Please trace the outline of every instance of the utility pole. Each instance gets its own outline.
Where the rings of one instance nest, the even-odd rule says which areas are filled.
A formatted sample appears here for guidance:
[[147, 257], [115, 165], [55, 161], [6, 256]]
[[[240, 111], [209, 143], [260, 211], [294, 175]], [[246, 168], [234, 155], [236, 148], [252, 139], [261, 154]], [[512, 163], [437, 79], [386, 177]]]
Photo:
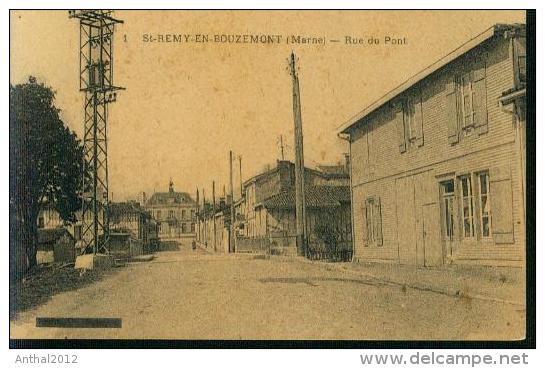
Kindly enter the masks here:
[[113, 76], [113, 42], [115, 25], [124, 22], [113, 17], [113, 10], [68, 10], [68, 16], [72, 19], [78, 19], [80, 27], [79, 52], [79, 90], [85, 94], [83, 146], [84, 160], [84, 167], [82, 179], [82, 254], [91, 253], [109, 253], [109, 206], [108, 183], [107, 128], [108, 104], [115, 102], [118, 90], [125, 89], [114, 85]]
[[238, 156], [239, 160], [239, 170], [240, 188], [240, 193], [242, 199], [243, 193], [243, 187], [242, 170], [242, 155], [240, 155]]
[[283, 136], [281, 133], [280, 137], [280, 141], [281, 155], [281, 160], [283, 161], [285, 160], [284, 155], [284, 147], [283, 140]]
[[233, 190], [233, 153], [231, 150], [229, 155], [230, 159], [230, 193], [231, 197], [230, 210], [230, 216], [231, 220], [230, 229], [230, 234], [229, 251], [234, 253], [235, 251], [235, 247], [234, 240], [235, 242], [234, 227], [234, 221], [235, 215], [234, 211]]
[[198, 242], [200, 242], [201, 241], [200, 236], [201, 238], [200, 229], [200, 206], [199, 191], [197, 187], [196, 192], [196, 211], [197, 231], [197, 235], [196, 237]]
[[205, 247], [207, 247], [208, 239], [207, 222], [205, 216], [206, 218], [206, 203], [205, 190], [203, 187], [202, 191], [203, 199], [203, 235], [204, 239]]
[[216, 217], [215, 219], [216, 209], [215, 190], [215, 181], [212, 181], [212, 199], [213, 203], [212, 207], [213, 217], [213, 229], [214, 233], [213, 237], [214, 241], [214, 251], [216, 251], [216, 229], [217, 231], [216, 222]]
[[305, 201], [304, 166], [304, 157], [303, 142], [302, 123], [299, 81], [296, 63], [295, 53], [292, 51], [289, 62], [290, 72], [292, 79], [292, 83], [294, 126], [295, 160], [295, 186], [296, 208], [296, 238], [298, 255], [306, 256], [307, 252], [306, 210]]

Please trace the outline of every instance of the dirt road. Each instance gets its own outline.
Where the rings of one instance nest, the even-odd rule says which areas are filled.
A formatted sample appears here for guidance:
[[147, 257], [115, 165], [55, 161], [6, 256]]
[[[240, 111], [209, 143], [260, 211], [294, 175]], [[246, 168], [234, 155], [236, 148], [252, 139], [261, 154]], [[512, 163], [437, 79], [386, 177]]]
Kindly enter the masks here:
[[[76, 291], [56, 295], [48, 303], [19, 315], [17, 320], [11, 322], [11, 338], [96, 338], [157, 339], [447, 339], [517, 339], [524, 335], [524, 308], [506, 304], [453, 297], [430, 292], [387, 285], [372, 279], [352, 275], [317, 264], [275, 259], [256, 259], [250, 256], [209, 254], [201, 250], [193, 251], [186, 244], [179, 252], [161, 252], [153, 262], [133, 264], [92, 285]], [[35, 317], [122, 317], [122, 328], [98, 329], [35, 328]]]

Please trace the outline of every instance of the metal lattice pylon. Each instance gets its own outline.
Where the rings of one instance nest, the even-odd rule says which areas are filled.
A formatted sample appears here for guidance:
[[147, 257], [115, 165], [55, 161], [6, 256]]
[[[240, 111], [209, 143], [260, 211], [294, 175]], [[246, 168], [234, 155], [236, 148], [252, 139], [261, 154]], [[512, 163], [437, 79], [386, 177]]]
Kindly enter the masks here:
[[80, 23], [80, 91], [85, 93], [84, 120], [84, 170], [82, 182], [82, 206], [81, 223], [82, 253], [108, 253], [109, 227], [108, 212], [109, 202], [108, 179], [107, 131], [108, 104], [116, 100], [116, 91], [123, 88], [114, 86], [113, 79], [113, 40], [115, 25], [123, 22], [112, 17], [112, 11], [106, 10], [69, 10], [69, 17], [79, 19]]

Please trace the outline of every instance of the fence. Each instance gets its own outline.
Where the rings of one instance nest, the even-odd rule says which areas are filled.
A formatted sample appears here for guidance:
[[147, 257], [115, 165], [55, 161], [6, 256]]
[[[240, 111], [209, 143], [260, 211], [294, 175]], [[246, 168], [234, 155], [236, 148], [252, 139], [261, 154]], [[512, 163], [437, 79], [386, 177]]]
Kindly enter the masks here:
[[236, 239], [236, 253], [257, 253], [262, 254], [285, 255], [297, 255], [295, 237], [291, 236], [278, 236], [270, 235], [272, 236], [254, 238], [238, 237]]
[[[278, 255], [297, 256], [296, 236], [269, 236], [267, 237], [260, 237], [254, 238], [236, 237], [236, 253], [252, 253]], [[320, 260], [336, 262], [349, 262], [352, 258], [352, 247], [350, 242], [340, 242], [332, 248], [326, 246], [321, 242], [310, 242], [307, 252], [307, 258], [311, 260]]]
[[351, 261], [353, 252], [351, 242], [340, 242], [332, 246], [327, 246], [322, 242], [310, 242], [307, 252], [307, 258], [311, 260], [325, 260], [335, 262], [347, 262]]

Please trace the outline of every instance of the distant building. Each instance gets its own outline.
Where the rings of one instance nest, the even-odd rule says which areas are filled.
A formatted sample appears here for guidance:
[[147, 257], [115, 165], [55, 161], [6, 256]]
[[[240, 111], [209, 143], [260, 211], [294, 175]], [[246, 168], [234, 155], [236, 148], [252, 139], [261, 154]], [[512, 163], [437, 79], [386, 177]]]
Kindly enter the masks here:
[[230, 216], [231, 196], [227, 196], [227, 198], [221, 197], [219, 199], [215, 206], [207, 201], [199, 210], [198, 219], [198, 231], [196, 240], [204, 246], [216, 252], [227, 253], [229, 252], [230, 232]]
[[172, 181], [169, 182], [169, 192], [156, 192], [146, 201], [145, 208], [151, 215], [153, 219], [157, 222], [159, 238], [164, 239], [195, 238], [196, 234], [196, 204], [189, 194], [184, 192], [176, 192]]
[[82, 227], [80, 219], [81, 217], [81, 211], [76, 211], [76, 219], [79, 219], [74, 223], [70, 223], [65, 221], [60, 217], [60, 213], [56, 210], [54, 204], [50, 202], [43, 203], [43, 205], [38, 215], [37, 224], [39, 230], [57, 229], [62, 228], [66, 229], [75, 240], [76, 248], [80, 245], [82, 236], [81, 231]]
[[38, 264], [57, 263], [67, 263], [74, 262], [76, 256], [75, 241], [72, 235], [64, 228], [61, 227], [57, 228], [42, 228], [38, 229], [38, 239], [37, 254], [36, 256]]
[[116, 242], [119, 243], [119, 238], [125, 238], [137, 241], [141, 244], [142, 252], [147, 253], [158, 249], [158, 237], [157, 224], [148, 211], [141, 207], [139, 203], [135, 201], [129, 201], [127, 202], [113, 202], [109, 204], [109, 217], [110, 243], [114, 244], [114, 238], [116, 238]]
[[499, 265], [523, 265], [525, 261], [526, 115], [526, 39], [524, 25], [495, 25], [386, 94], [340, 128], [338, 133], [350, 143], [353, 226], [354, 232], [354, 258], [365, 261], [388, 262], [424, 266], [434, 266], [452, 263]]
[[38, 218], [38, 225], [37, 223], [39, 229], [52, 229], [64, 226], [65, 224], [61, 218], [59, 212], [55, 208], [53, 204], [47, 201], [42, 207], [39, 213]]
[[[243, 244], [252, 244], [244, 239], [254, 239], [265, 238], [295, 249], [295, 237], [296, 233], [295, 216], [295, 165], [288, 161], [278, 161], [276, 167], [254, 177], [246, 181], [243, 185], [243, 197], [235, 203], [235, 223], [238, 249], [242, 250]], [[349, 176], [345, 166], [325, 166], [320, 170], [305, 168], [304, 179], [305, 186], [306, 214], [308, 241], [312, 244], [317, 241], [319, 228], [325, 228], [329, 231], [335, 233], [339, 246], [347, 249], [351, 248], [351, 229]]]

